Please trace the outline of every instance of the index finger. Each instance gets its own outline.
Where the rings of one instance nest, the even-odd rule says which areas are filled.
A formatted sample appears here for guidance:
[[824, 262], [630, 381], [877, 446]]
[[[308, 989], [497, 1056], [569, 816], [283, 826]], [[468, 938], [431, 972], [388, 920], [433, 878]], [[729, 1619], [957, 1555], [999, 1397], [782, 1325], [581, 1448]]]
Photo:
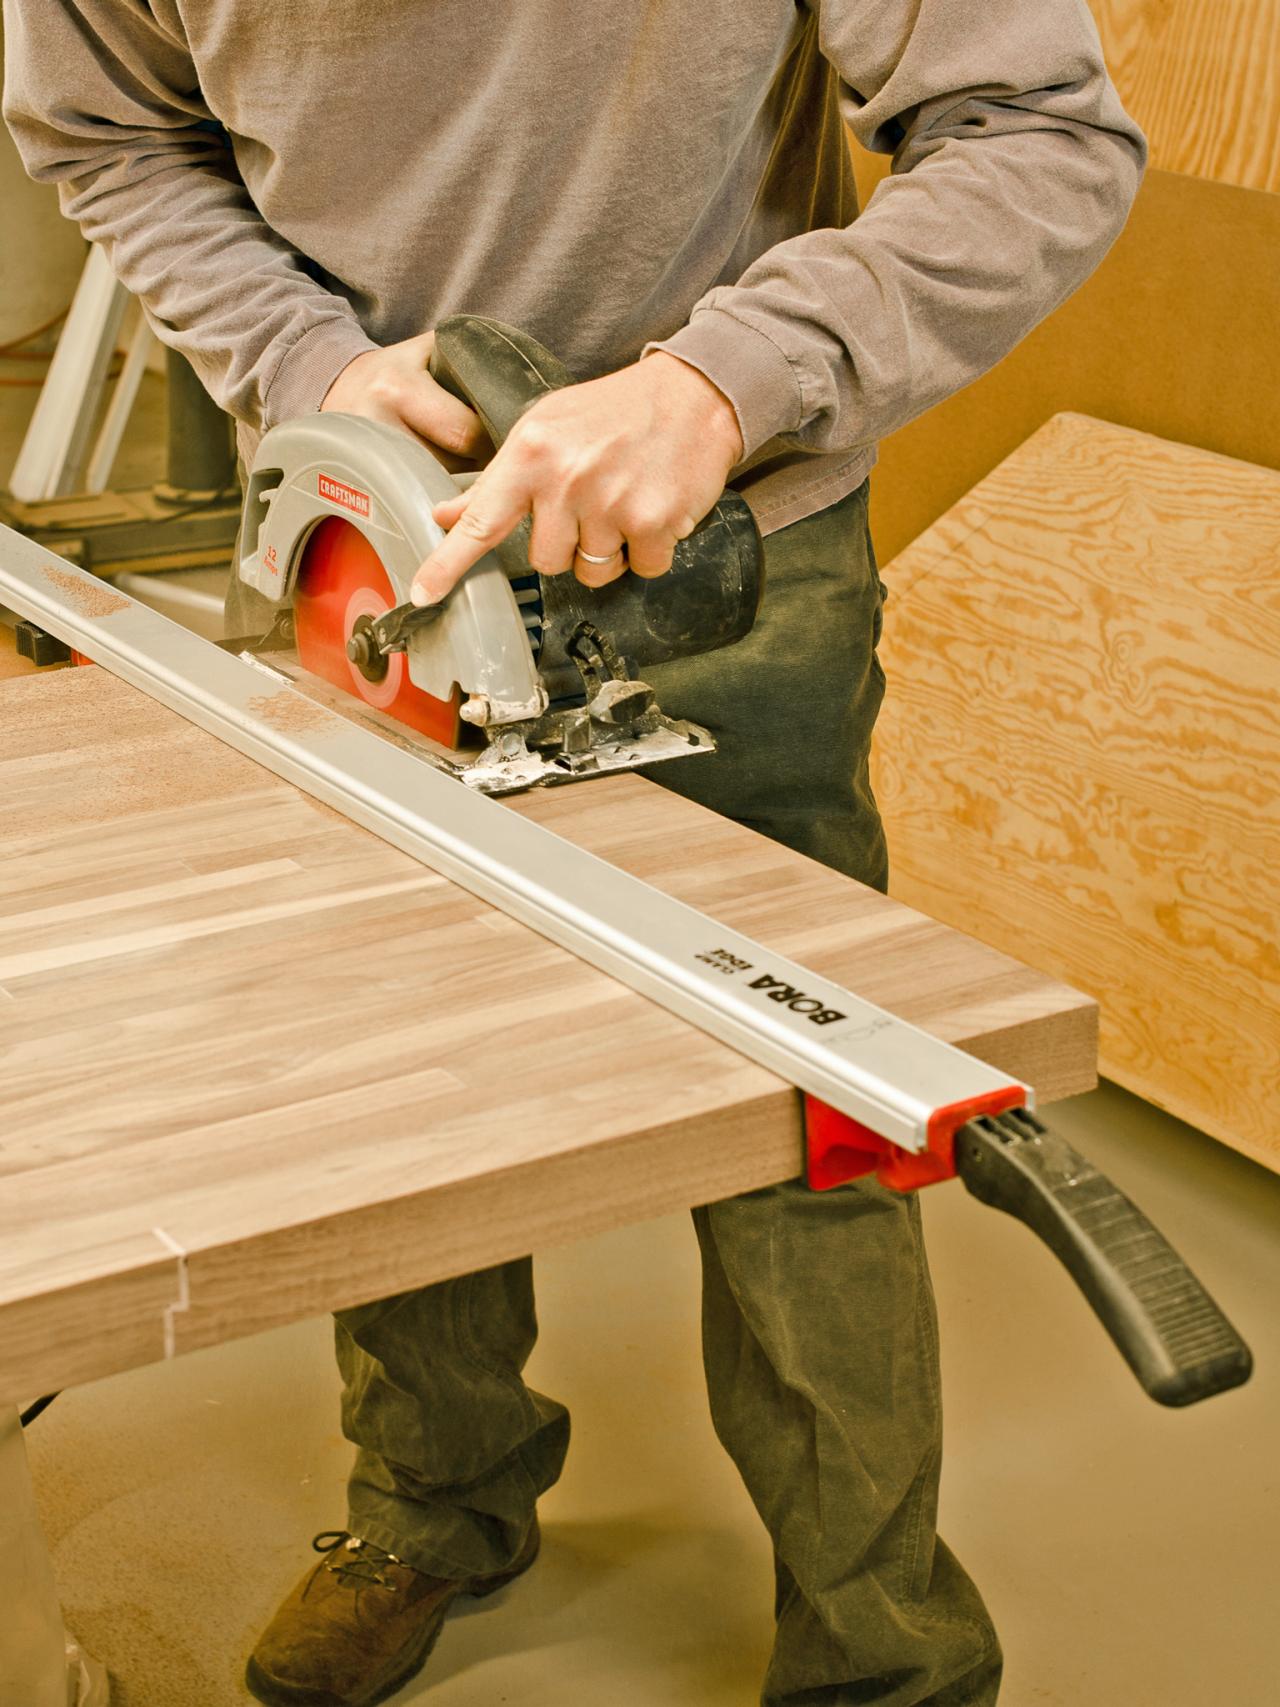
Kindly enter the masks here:
[[411, 602], [420, 605], [440, 602], [472, 566], [507, 537], [531, 510], [532, 493], [526, 479], [502, 468], [500, 460], [496, 460], [464, 495], [465, 504], [445, 538], [417, 569], [410, 591]]

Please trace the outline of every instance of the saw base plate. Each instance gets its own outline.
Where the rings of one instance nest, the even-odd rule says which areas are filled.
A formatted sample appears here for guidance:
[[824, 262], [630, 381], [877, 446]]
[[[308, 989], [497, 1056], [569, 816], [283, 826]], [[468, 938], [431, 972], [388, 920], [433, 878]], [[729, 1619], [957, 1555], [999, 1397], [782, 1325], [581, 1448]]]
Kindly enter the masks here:
[[462, 781], [477, 792], [498, 796], [606, 775], [664, 760], [714, 752], [714, 743], [709, 733], [693, 723], [666, 719], [667, 727], [645, 735], [642, 740], [620, 736], [616, 741], [597, 741], [589, 754], [549, 757], [526, 744], [520, 726], [514, 726], [487, 744], [479, 732], [462, 727], [462, 747], [451, 748], [306, 669], [295, 650], [284, 648], [269, 650], [244, 649], [237, 655], [355, 724], [371, 729], [383, 738]]

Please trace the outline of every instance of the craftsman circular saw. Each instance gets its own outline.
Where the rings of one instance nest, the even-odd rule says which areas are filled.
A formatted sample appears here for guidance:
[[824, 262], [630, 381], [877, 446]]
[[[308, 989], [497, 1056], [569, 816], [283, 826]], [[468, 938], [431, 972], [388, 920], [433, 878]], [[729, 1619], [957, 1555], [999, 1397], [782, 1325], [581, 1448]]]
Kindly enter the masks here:
[[[715, 751], [708, 730], [664, 714], [640, 673], [646, 666], [732, 644], [751, 630], [763, 591], [763, 554], [758, 528], [743, 498], [727, 490], [693, 534], [679, 544], [671, 572], [654, 579], [625, 574], [604, 588], [586, 588], [571, 574], [541, 577], [527, 564], [528, 521], [472, 568], [440, 605], [414, 607], [408, 597], [416, 569], [443, 537], [432, 507], [454, 496], [475, 476], [453, 476], [422, 442], [390, 426], [343, 413], [318, 413], [271, 428], [260, 442], [248, 483], [235, 573], [275, 607], [269, 633], [235, 644], [250, 657], [344, 714], [370, 724], [482, 792], [502, 794]], [[431, 375], [476, 410], [496, 448], [537, 398], [574, 380], [560, 362], [533, 339], [496, 321], [455, 315], [437, 327]]]

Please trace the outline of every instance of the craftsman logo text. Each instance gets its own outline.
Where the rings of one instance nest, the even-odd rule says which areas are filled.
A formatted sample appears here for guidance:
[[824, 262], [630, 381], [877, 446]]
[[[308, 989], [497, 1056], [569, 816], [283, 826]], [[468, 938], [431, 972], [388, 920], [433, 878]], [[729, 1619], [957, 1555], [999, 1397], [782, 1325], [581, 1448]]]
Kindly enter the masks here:
[[370, 513], [370, 500], [367, 494], [338, 481], [323, 473], [318, 473], [318, 491], [320, 496], [344, 507], [360, 515], [367, 517]]

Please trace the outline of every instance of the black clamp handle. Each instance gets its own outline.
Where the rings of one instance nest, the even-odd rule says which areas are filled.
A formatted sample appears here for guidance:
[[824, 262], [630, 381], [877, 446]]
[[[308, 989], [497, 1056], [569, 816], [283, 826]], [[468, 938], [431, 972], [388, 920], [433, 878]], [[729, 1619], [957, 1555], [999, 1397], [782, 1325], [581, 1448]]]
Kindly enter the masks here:
[[1252, 1372], [1252, 1354], [1235, 1329], [1169, 1243], [1132, 1201], [1075, 1149], [1024, 1108], [977, 1118], [960, 1129], [954, 1142], [957, 1171], [969, 1192], [982, 1202], [1022, 1220], [1061, 1259], [1146, 1392], [1161, 1405], [1184, 1406], [1243, 1384]]

